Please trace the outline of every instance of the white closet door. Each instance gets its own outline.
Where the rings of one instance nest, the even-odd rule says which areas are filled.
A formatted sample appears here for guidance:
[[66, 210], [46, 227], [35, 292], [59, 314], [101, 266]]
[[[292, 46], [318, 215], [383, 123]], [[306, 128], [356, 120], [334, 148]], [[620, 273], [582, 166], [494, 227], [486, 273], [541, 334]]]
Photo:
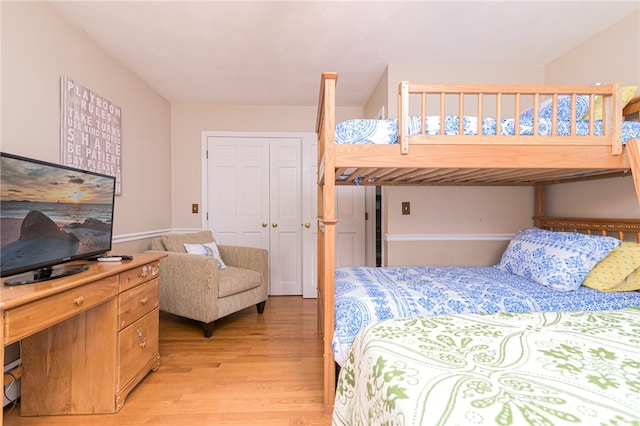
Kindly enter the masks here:
[[208, 228], [213, 230], [220, 244], [238, 245], [264, 248], [269, 251], [270, 273], [270, 295], [302, 295], [302, 192], [301, 163], [302, 141], [300, 137], [282, 138], [256, 137], [221, 137], [207, 137], [208, 162], [207, 167]]
[[263, 138], [239, 137], [209, 137], [208, 142], [208, 159], [207, 182], [209, 229], [213, 230], [220, 244], [237, 245], [269, 249], [269, 240], [270, 226], [268, 226], [269, 216], [269, 142]]
[[271, 277], [271, 295], [302, 295], [302, 228], [301, 224], [302, 216], [302, 196], [301, 163], [302, 143], [301, 138], [271, 138], [270, 146], [270, 257], [276, 268], [272, 268]]
[[[203, 205], [207, 208], [203, 225], [213, 231], [221, 244], [241, 245], [268, 249], [270, 254], [270, 295], [302, 295], [306, 297], [317, 297], [317, 138], [314, 134], [275, 136], [213, 135], [217, 132], [203, 132], [203, 139], [208, 153], [203, 181]], [[357, 266], [365, 264], [365, 247], [364, 188], [354, 187], [337, 187], [336, 191], [338, 220], [336, 253], [338, 266]]]
[[338, 221], [336, 228], [336, 267], [351, 266], [364, 266], [366, 261], [365, 250], [365, 187], [353, 186], [336, 186], [336, 214]]

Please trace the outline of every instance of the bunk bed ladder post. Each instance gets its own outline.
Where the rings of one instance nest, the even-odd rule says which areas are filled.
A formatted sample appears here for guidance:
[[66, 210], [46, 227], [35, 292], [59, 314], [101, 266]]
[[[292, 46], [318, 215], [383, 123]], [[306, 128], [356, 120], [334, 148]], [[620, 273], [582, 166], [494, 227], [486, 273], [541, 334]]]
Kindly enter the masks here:
[[[409, 81], [401, 81], [399, 86], [398, 113], [398, 139], [401, 146], [401, 154], [408, 154], [409, 150], [409, 137], [407, 128], [409, 121]], [[423, 124], [424, 122], [424, 114], [422, 114], [423, 118]]]
[[542, 183], [538, 183], [534, 185], [535, 191], [535, 195], [534, 206], [535, 210], [534, 221], [534, 226], [541, 229], [541, 219], [545, 216], [546, 212], [546, 200], [545, 195], [546, 185]]
[[503, 93], [497, 91], [496, 96], [496, 113], [495, 117], [496, 123], [496, 135], [500, 134], [501, 129], [502, 115], [502, 97]]
[[[318, 235], [319, 241], [318, 254], [318, 295], [319, 299], [318, 310], [318, 321], [324, 322], [318, 326], [322, 328], [323, 343], [324, 385], [324, 411], [328, 414], [332, 413], [335, 394], [335, 364], [333, 359], [332, 344], [334, 325], [334, 316], [325, 317], [324, 312], [329, 305], [333, 311], [334, 300], [335, 270], [335, 226], [337, 222], [335, 214], [335, 94], [337, 73], [323, 73], [320, 96], [317, 127], [319, 137], [318, 146], [318, 214], [319, 224]], [[319, 174], [324, 163], [323, 177]]]
[[463, 136], [464, 132], [464, 99], [465, 93], [461, 91], [458, 94], [459, 99], [458, 100], [458, 134]]
[[[478, 92], [477, 95], [477, 111], [478, 109], [477, 116], [478, 117], [477, 124], [477, 130], [476, 130], [478, 135], [482, 135], [483, 134], [482, 125], [482, 118], [484, 113], [483, 110], [483, 98], [484, 94], [482, 92]], [[516, 123], [517, 127], [518, 123]]]
[[[514, 118], [516, 118], [520, 117], [521, 111], [520, 113], [521, 93], [517, 92], [519, 93], [515, 93], [514, 101], [515, 103], [515, 107]], [[521, 134], [520, 129], [520, 119], [515, 119], [514, 122], [515, 120], [514, 126], [515, 124], [514, 133], [515, 135], [519, 135]]]
[[613, 138], [612, 147], [612, 155], [622, 155], [622, 128], [623, 114], [619, 113], [623, 111], [622, 98], [622, 83], [613, 83], [613, 95], [611, 101], [612, 120], [611, 124], [612, 128], [610, 130]]
[[628, 150], [628, 154], [631, 170], [633, 180], [637, 198], [640, 205], [640, 149], [637, 144], [640, 143], [640, 139], [636, 139], [632, 139], [626, 142], [626, 149]]

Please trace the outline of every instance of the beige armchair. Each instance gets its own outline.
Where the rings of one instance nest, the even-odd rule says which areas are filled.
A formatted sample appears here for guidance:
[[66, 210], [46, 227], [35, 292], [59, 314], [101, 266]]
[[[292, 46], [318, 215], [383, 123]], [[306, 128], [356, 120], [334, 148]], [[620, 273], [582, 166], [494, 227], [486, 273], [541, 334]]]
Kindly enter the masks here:
[[218, 245], [222, 260], [226, 265], [226, 269], [218, 269], [218, 263], [213, 257], [187, 253], [184, 244], [203, 244], [215, 241], [211, 231], [201, 231], [196, 233], [182, 234], [171, 234], [152, 239], [150, 252], [157, 251], [168, 252], [168, 255], [160, 260], [160, 310], [202, 322], [205, 337], [211, 337], [215, 320], [255, 304], [259, 315], [263, 313], [268, 295], [269, 271], [267, 250], [256, 248], [236, 246]]

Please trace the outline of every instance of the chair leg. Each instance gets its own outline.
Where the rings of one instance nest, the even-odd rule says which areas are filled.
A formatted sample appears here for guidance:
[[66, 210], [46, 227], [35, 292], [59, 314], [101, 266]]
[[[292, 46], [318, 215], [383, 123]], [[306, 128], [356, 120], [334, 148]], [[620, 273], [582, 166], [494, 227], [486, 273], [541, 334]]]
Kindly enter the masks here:
[[214, 326], [215, 321], [212, 321], [208, 323], [203, 323], [202, 326], [205, 338], [209, 338], [211, 337], [213, 332]]
[[265, 308], [266, 302], [267, 301], [263, 301], [256, 304], [258, 314], [263, 314]]

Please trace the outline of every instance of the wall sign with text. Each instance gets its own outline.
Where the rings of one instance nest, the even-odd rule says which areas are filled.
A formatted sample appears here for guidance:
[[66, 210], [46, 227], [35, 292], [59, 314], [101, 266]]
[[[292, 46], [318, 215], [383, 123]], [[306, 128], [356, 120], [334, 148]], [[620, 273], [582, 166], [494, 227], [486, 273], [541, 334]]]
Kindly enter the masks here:
[[122, 132], [121, 125], [122, 113], [121, 108], [64, 75], [61, 79], [61, 164], [116, 177], [116, 194], [120, 196], [122, 187]]

